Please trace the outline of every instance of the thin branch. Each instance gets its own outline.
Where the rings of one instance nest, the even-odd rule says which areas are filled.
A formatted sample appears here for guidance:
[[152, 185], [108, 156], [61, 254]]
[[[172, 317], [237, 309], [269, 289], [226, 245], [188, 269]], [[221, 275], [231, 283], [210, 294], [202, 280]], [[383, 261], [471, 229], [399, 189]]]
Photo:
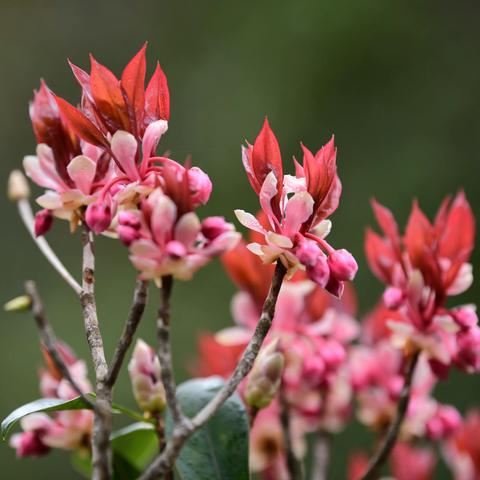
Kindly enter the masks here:
[[119, 341], [116, 347], [107, 378], [107, 385], [111, 388], [113, 387], [116, 381], [126, 354], [133, 340], [135, 333], [143, 315], [147, 301], [148, 293], [148, 282], [140, 280], [137, 280], [134, 292], [133, 302], [130, 309], [129, 314]]
[[37, 246], [52, 266], [75, 292], [79, 297], [83, 289], [73, 277], [59, 259], [54, 252], [44, 237], [36, 237], [34, 231], [34, 218], [30, 204], [27, 198], [19, 199], [17, 203], [19, 214], [23, 222]]
[[302, 480], [303, 478], [302, 466], [296, 457], [293, 449], [291, 427], [290, 421], [289, 408], [281, 388], [280, 393], [280, 419], [283, 433], [284, 447], [287, 468], [289, 475], [289, 480]]
[[176, 384], [174, 376], [170, 340], [170, 300], [173, 284], [173, 280], [172, 276], [166, 276], [162, 278], [162, 284], [160, 290], [160, 305], [158, 313], [157, 324], [158, 355], [160, 361], [162, 382], [165, 389], [167, 404], [175, 424], [181, 423], [184, 417], [176, 397]]
[[396, 414], [390, 425], [384, 438], [378, 449], [370, 460], [366, 473], [361, 478], [361, 480], [373, 480], [377, 479], [380, 470], [388, 458], [397, 440], [399, 432], [408, 408], [413, 377], [419, 356], [419, 351], [410, 356], [406, 365], [404, 374], [405, 380], [398, 403]]
[[332, 439], [330, 433], [323, 431], [318, 431], [315, 435], [313, 450], [313, 467], [311, 480], [327, 480], [329, 477], [328, 473], [330, 461], [330, 457], [331, 443]]
[[111, 458], [110, 435], [112, 427], [111, 399], [111, 390], [107, 384], [108, 366], [105, 357], [103, 342], [99, 327], [94, 290], [95, 259], [93, 249], [93, 235], [85, 226], [82, 233], [83, 253], [82, 278], [82, 291], [80, 296], [83, 312], [86, 335], [95, 370], [96, 380], [96, 407], [94, 418], [94, 423], [92, 443], [92, 464], [94, 480], [109, 480], [111, 476]]
[[70, 383], [72, 387], [93, 410], [95, 405], [84, 393], [84, 392], [73, 378], [69, 370], [57, 348], [57, 341], [56, 336], [46, 316], [43, 304], [36, 285], [32, 280], [25, 283], [25, 291], [30, 298], [32, 303], [31, 308], [40, 336], [42, 343], [56, 367], [63, 377]]
[[254, 332], [241, 358], [229, 380], [208, 404], [192, 419], [181, 416], [180, 421], [175, 427], [163, 453], [158, 456], [140, 478], [140, 480], [148, 480], [158, 478], [172, 469], [175, 460], [184, 444], [193, 433], [206, 423], [235, 391], [240, 383], [250, 371], [257, 356], [264, 340], [270, 329], [274, 316], [276, 303], [286, 271], [281, 262], [277, 263], [269, 293], [264, 303], [261, 316]]

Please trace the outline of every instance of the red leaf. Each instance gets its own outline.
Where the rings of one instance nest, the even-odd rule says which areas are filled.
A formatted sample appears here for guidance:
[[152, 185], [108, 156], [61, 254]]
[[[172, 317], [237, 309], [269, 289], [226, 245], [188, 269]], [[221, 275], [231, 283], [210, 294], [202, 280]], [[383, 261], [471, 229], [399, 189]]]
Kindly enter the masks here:
[[128, 101], [133, 108], [137, 125], [140, 125], [143, 119], [143, 115], [145, 99], [145, 88], [146, 62], [145, 54], [147, 43], [145, 43], [138, 53], [133, 57], [123, 71], [121, 78], [121, 84], [126, 94]]
[[375, 199], [371, 199], [371, 204], [374, 214], [378, 224], [382, 230], [384, 234], [388, 237], [394, 246], [397, 246], [399, 243], [399, 233], [397, 224], [393, 215], [389, 209], [379, 203]]
[[110, 70], [96, 61], [91, 54], [91, 72], [90, 81], [93, 98], [98, 111], [101, 115], [110, 131], [112, 133], [119, 129], [129, 131], [130, 123], [125, 101], [120, 86], [120, 82]]
[[393, 267], [396, 261], [396, 257], [390, 245], [376, 233], [369, 228], [368, 228], [365, 235], [365, 252], [370, 269], [383, 283], [390, 283]]
[[71, 69], [77, 81], [82, 88], [84, 94], [90, 102], [93, 102], [93, 98], [91, 90], [90, 75], [82, 69], [74, 64], [69, 60], [68, 62]]
[[170, 98], [167, 79], [158, 62], [154, 73], [145, 91], [145, 124], [147, 125], [155, 121], [160, 119], [169, 121], [170, 115]]
[[108, 142], [100, 131], [83, 113], [63, 99], [59, 97], [55, 97], [60, 113], [63, 118], [77, 135], [85, 141], [96, 146], [109, 148], [109, 144]]
[[272, 171], [277, 179], [278, 196], [280, 196], [282, 187], [283, 177], [283, 171], [281, 155], [279, 145], [275, 136], [269, 125], [267, 118], [266, 118], [262, 128], [253, 145], [252, 158], [252, 166], [254, 174], [259, 184], [262, 185], [268, 174]]

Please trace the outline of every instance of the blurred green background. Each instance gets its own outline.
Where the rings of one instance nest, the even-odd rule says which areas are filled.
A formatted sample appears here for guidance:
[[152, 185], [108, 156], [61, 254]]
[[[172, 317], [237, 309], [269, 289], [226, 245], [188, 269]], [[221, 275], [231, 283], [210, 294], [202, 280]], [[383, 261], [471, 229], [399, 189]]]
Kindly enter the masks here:
[[[334, 217], [333, 244], [348, 248], [358, 257], [361, 269], [356, 282], [362, 313], [372, 306], [382, 288], [365, 267], [362, 244], [365, 225], [373, 223], [368, 200], [373, 196], [392, 208], [403, 223], [415, 196], [431, 216], [444, 195], [464, 186], [476, 214], [480, 214], [479, 162], [480, 158], [480, 31], [478, 27], [480, 3], [473, 0], [408, 2], [404, 0], [276, 1], [131, 1], [1, 0], [0, 5], [0, 113], [1, 177], [5, 183], [10, 170], [20, 166], [23, 155], [34, 152], [34, 141], [27, 113], [28, 101], [42, 76], [54, 91], [72, 101], [78, 100], [78, 89], [66, 63], [66, 57], [87, 68], [89, 51], [117, 73], [147, 39], [150, 73], [156, 59], [160, 59], [169, 79], [172, 98], [172, 115], [169, 132], [160, 145], [179, 160], [192, 153], [193, 161], [209, 173], [215, 185], [212, 200], [202, 213], [224, 215], [233, 220], [232, 209], [240, 207], [254, 212], [258, 204], [242, 170], [239, 146], [245, 138], [252, 142], [266, 114], [279, 138], [285, 162], [298, 153], [300, 139], [312, 149], [320, 147], [335, 132], [340, 175], [344, 186], [343, 202]], [[1, 203], [1, 303], [21, 293], [24, 279], [32, 278], [38, 281], [51, 320], [60, 336], [73, 346], [79, 355], [87, 356], [80, 310], [75, 298], [39, 254], [21, 224], [14, 207], [4, 198]], [[217, 263], [202, 270], [192, 282], [175, 285], [173, 330], [175, 361], [179, 379], [187, 378], [186, 363], [194, 356], [197, 333], [230, 324], [229, 301], [234, 289]], [[4, 416], [18, 405], [38, 397], [37, 368], [41, 361], [35, 328], [28, 314], [1, 315], [0, 360], [0, 416]], [[136, 276], [121, 245], [107, 239], [98, 240], [97, 288], [102, 326], [109, 356], [122, 327]], [[66, 455], [56, 452], [40, 460], [16, 461], [14, 451], [5, 444], [0, 447], [1, 479], [27, 479], [74, 478]], [[456, 375], [439, 387], [438, 395], [463, 409], [480, 404], [480, 379]], [[58, 221], [49, 238], [73, 273], [79, 271], [80, 237], [68, 235], [66, 224]], [[363, 428], [354, 424], [335, 441], [332, 479], [343, 478], [346, 454], [353, 446], [362, 444], [367, 437]], [[154, 311], [156, 300], [154, 296], [140, 331], [146, 340], [154, 344]], [[117, 401], [134, 405], [125, 371], [115, 393]], [[480, 291], [479, 281], [464, 297], [474, 303]], [[441, 468], [435, 478], [450, 478]], [[478, 250], [473, 265], [480, 263]]]

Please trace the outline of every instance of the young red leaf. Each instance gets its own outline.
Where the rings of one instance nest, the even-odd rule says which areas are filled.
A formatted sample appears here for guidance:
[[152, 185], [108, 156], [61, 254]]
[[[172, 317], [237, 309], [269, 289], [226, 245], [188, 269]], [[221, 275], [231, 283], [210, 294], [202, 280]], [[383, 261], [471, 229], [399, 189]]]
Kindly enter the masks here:
[[83, 113], [63, 99], [59, 97], [55, 97], [61, 115], [64, 120], [77, 135], [85, 141], [96, 146], [101, 146], [109, 148], [109, 144], [108, 142], [100, 131]]
[[154, 73], [145, 91], [145, 124], [147, 125], [155, 121], [160, 119], [169, 121], [170, 115], [170, 98], [167, 79], [158, 62]]

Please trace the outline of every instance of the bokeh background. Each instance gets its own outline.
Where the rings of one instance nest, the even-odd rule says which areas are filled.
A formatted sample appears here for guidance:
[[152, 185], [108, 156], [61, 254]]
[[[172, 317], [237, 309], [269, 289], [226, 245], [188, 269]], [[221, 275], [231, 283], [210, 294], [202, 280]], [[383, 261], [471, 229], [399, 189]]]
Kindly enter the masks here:
[[[215, 185], [213, 198], [203, 214], [222, 214], [233, 220], [232, 209], [241, 207], [254, 212], [257, 202], [242, 170], [239, 146], [245, 138], [253, 141], [266, 114], [279, 138], [285, 162], [298, 153], [300, 139], [312, 149], [322, 146], [334, 132], [338, 146], [338, 163], [344, 190], [341, 206], [334, 216], [333, 242], [349, 249], [358, 257], [361, 269], [356, 282], [362, 314], [373, 306], [382, 288], [366, 268], [362, 245], [365, 226], [373, 222], [368, 200], [373, 196], [392, 208], [403, 223], [415, 196], [431, 216], [444, 195], [464, 186], [476, 214], [480, 216], [480, 189], [478, 185], [480, 154], [480, 96], [479, 27], [480, 3], [473, 0], [408, 2], [404, 0], [266, 1], [149, 0], [57, 1], [0, 0], [0, 112], [1, 177], [5, 183], [10, 170], [21, 165], [22, 156], [33, 152], [34, 141], [27, 113], [28, 102], [41, 77], [58, 93], [75, 102], [79, 91], [67, 65], [67, 57], [87, 68], [89, 51], [117, 73], [147, 39], [150, 73], [158, 57], [168, 75], [172, 98], [171, 128], [161, 144], [179, 160], [192, 153], [194, 163], [208, 171]], [[39, 254], [21, 224], [13, 205], [4, 198], [1, 202], [1, 303], [22, 292], [24, 279], [33, 278], [39, 283], [49, 316], [59, 335], [72, 345], [79, 355], [87, 356], [80, 310], [73, 295]], [[175, 359], [179, 380], [188, 377], [186, 365], [193, 358], [197, 333], [230, 325], [229, 301], [234, 289], [217, 263], [201, 271], [192, 282], [175, 285], [173, 332]], [[2, 418], [19, 404], [37, 398], [37, 368], [41, 361], [35, 328], [28, 314], [0, 315], [0, 414]], [[136, 276], [121, 244], [101, 238], [98, 243], [97, 289], [102, 326], [109, 355], [122, 327]], [[16, 461], [14, 451], [5, 444], [0, 446], [0, 478], [9, 479], [77, 478], [70, 468], [68, 456], [57, 452], [40, 460]], [[438, 395], [464, 409], [480, 404], [480, 379], [455, 375], [438, 389]], [[79, 272], [80, 238], [68, 234], [66, 223], [57, 223], [49, 238], [71, 271]], [[369, 438], [362, 427], [355, 424], [335, 440], [332, 479], [343, 478], [346, 457], [350, 449]], [[154, 297], [140, 331], [145, 340], [154, 343]], [[119, 402], [134, 405], [125, 371], [115, 394]], [[464, 297], [476, 302], [480, 291], [479, 282]], [[435, 478], [450, 478], [441, 467]], [[476, 251], [473, 264], [478, 267], [480, 256]]]

